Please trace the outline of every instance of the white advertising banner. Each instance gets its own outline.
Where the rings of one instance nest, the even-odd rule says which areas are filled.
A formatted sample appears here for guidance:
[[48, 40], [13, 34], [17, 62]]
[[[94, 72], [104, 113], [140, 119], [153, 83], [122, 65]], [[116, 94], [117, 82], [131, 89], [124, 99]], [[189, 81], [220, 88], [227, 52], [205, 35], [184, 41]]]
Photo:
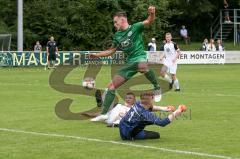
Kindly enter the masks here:
[[[181, 53], [178, 59], [178, 64], [215, 64], [234, 63], [240, 63], [240, 51], [222, 51], [224, 52], [214, 51], [210, 52], [206, 51], [181, 51]], [[163, 60], [164, 56], [163, 52], [159, 51], [155, 51], [157, 52], [148, 52], [148, 62], [153, 63], [162, 63], [162, 58]]]
[[240, 51], [226, 51], [226, 55], [225, 53], [226, 56], [225, 59], [226, 57], [225, 62], [226, 63], [240, 63]]

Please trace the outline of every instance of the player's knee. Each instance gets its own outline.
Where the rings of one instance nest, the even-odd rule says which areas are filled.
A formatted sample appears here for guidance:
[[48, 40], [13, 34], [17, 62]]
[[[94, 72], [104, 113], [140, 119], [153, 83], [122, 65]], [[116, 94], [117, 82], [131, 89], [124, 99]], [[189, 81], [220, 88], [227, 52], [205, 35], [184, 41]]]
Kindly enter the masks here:
[[147, 73], [149, 70], [147, 66], [146, 67], [144, 66], [140, 68], [139, 67], [139, 72], [142, 73]]
[[141, 73], [145, 73], [149, 71], [148, 66], [146, 63], [139, 63], [138, 67], [138, 71]]
[[139, 70], [140, 73], [147, 73], [149, 71], [144, 69], [143, 70]]

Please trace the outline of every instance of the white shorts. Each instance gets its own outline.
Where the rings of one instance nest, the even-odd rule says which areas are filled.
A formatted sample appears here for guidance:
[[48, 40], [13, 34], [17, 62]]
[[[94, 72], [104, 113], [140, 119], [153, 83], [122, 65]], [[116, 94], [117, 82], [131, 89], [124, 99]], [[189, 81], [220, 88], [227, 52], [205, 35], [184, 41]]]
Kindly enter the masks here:
[[167, 65], [164, 64], [164, 65], [161, 70], [162, 72], [166, 72], [172, 74], [176, 74], [177, 70], [177, 64]]
[[119, 124], [121, 119], [123, 118], [130, 109], [130, 108], [121, 104], [117, 104], [111, 111], [107, 113], [108, 117], [108, 119], [106, 121], [107, 124]]

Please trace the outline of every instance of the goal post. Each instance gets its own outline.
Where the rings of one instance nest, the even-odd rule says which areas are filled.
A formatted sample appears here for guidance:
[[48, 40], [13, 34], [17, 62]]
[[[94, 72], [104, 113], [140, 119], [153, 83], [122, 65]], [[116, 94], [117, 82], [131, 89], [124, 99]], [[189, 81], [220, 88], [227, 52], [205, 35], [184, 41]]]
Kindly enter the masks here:
[[12, 65], [10, 64], [12, 60], [11, 59], [9, 55], [10, 53], [11, 55], [10, 51], [11, 41], [11, 36], [13, 35], [9, 34], [0, 34], [0, 67], [3, 66], [8, 66]]
[[11, 36], [13, 35], [9, 34], [0, 34], [0, 51], [10, 51], [11, 41]]

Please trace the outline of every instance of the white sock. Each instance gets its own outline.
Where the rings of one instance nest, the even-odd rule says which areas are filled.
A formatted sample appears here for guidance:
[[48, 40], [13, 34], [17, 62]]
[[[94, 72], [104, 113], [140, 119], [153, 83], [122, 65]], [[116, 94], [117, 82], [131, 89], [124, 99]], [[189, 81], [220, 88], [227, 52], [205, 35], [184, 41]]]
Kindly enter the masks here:
[[175, 81], [174, 79], [174, 86], [176, 89], [180, 89], [179, 82], [177, 78]]
[[169, 74], [165, 74], [164, 79], [165, 80], [169, 82], [170, 83], [172, 83], [172, 79], [167, 75]]

